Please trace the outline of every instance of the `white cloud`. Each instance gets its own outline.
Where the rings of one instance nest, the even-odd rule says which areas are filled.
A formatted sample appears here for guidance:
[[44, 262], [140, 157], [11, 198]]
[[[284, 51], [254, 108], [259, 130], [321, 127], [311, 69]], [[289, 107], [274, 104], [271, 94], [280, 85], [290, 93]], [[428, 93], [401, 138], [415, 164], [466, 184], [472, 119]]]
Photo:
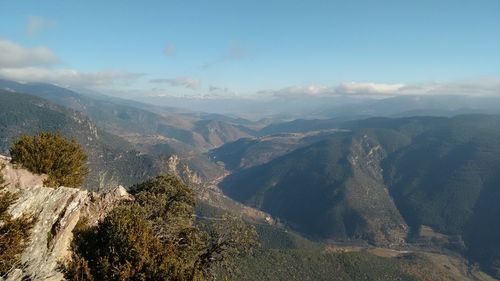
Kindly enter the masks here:
[[27, 48], [10, 41], [4, 39], [0, 39], [0, 77], [2, 78], [26, 82], [40, 82], [56, 84], [62, 86], [91, 88], [108, 86], [119, 83], [129, 83], [139, 78], [141, 74], [132, 73], [116, 70], [106, 70], [94, 72], [83, 72], [73, 69], [56, 68], [59, 59], [49, 48], [42, 46]]
[[405, 86], [401, 90], [402, 94], [413, 95], [456, 95], [479, 96], [500, 96], [500, 77], [495, 78], [487, 78], [471, 80], [466, 80], [455, 82], [437, 82], [423, 83]]
[[31, 16], [28, 18], [28, 22], [26, 26], [26, 34], [30, 36], [35, 36], [39, 34], [43, 29], [48, 28], [55, 26], [55, 22], [52, 20], [47, 19], [37, 16]]
[[233, 97], [238, 95], [238, 92], [230, 89], [226, 87], [209, 86], [209, 92], [204, 96], [209, 97]]
[[500, 78], [490, 78], [486, 79], [467, 80], [450, 82], [433, 82], [409, 84], [397, 83], [390, 84], [386, 83], [362, 82], [346, 82], [334, 87], [330, 87], [319, 85], [294, 86], [288, 87], [278, 90], [267, 90], [259, 91], [258, 94], [270, 96], [281, 97], [312, 96], [354, 96], [377, 97], [383, 97], [407, 95], [456, 95], [479, 96], [500, 96]]
[[312, 85], [300, 86], [292, 86], [288, 87], [275, 91], [264, 90], [259, 92], [259, 94], [264, 94], [282, 97], [291, 96], [317, 96], [332, 95], [332, 89], [328, 87], [322, 85], [310, 84]]
[[180, 86], [191, 89], [195, 89], [199, 88], [201, 84], [201, 80], [196, 78], [190, 77], [175, 77], [177, 78], [160, 79], [156, 79], [150, 80], [150, 83], [165, 83], [170, 85], [171, 86], [175, 87]]
[[390, 95], [395, 94], [401, 91], [405, 86], [404, 84], [394, 84], [372, 83], [347, 82], [349, 83], [342, 83], [334, 89], [334, 93], [338, 95]]
[[489, 96], [500, 95], [500, 78], [485, 78], [481, 79], [444, 82], [429, 82], [410, 84], [404, 84], [400, 83], [392, 84], [362, 83], [343, 83], [335, 88], [335, 93], [341, 95], [391, 96], [408, 95], [456, 95], [479, 96]]
[[170, 43], [171, 44], [167, 44], [163, 50], [163, 53], [168, 57], [174, 56], [176, 51], [176, 47], [175, 45]]
[[0, 39], [0, 68], [9, 67], [22, 67], [40, 65], [44, 65], [53, 64], [58, 62], [58, 58], [50, 49], [44, 46], [40, 46], [31, 48], [26, 48], [19, 45], [8, 40]]
[[7, 79], [26, 82], [40, 82], [56, 84], [61, 86], [74, 87], [87, 87], [92, 88], [102, 86], [107, 86], [122, 83], [129, 83], [139, 78], [142, 74], [137, 74], [114, 70], [109, 70], [94, 72], [82, 72], [72, 69], [57, 69], [34, 67], [24, 67], [22, 68], [0, 68], [0, 76]]

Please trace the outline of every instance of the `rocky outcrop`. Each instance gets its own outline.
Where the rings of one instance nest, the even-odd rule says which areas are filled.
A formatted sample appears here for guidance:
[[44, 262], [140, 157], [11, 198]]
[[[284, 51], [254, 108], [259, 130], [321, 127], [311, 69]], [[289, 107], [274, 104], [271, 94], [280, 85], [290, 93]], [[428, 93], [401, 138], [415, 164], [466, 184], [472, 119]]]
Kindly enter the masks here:
[[202, 179], [196, 172], [192, 171], [186, 163], [182, 162], [178, 155], [171, 155], [167, 161], [167, 172], [171, 174], [175, 175], [181, 179], [184, 183], [190, 186], [196, 186], [202, 184]]
[[100, 220], [121, 200], [131, 200], [132, 198], [122, 186], [118, 187], [106, 193], [101, 194], [73, 188], [63, 187], [52, 188], [43, 186], [44, 175], [35, 175], [26, 170], [17, 168], [10, 164], [8, 158], [0, 156], [0, 162], [5, 164], [5, 168], [1, 171], [8, 186], [0, 192], [11, 192], [16, 194], [18, 198], [15, 203], [10, 206], [9, 213], [15, 218], [25, 215], [31, 215], [35, 222], [30, 234], [28, 245], [23, 251], [20, 262], [4, 279], [9, 280], [62, 280], [63, 276], [57, 269], [58, 265], [70, 256], [70, 245], [72, 238], [72, 232], [80, 217], [84, 216], [88, 217], [90, 222], [96, 223]]
[[217, 186], [227, 173], [210, 181], [203, 181], [201, 177], [194, 171], [175, 154], [169, 157], [168, 159], [166, 168], [168, 173], [176, 176], [193, 189], [197, 197], [200, 201], [243, 217], [248, 220], [253, 221], [265, 222], [271, 224], [275, 223], [274, 219], [268, 214], [264, 212], [239, 203], [224, 195], [221, 190]]

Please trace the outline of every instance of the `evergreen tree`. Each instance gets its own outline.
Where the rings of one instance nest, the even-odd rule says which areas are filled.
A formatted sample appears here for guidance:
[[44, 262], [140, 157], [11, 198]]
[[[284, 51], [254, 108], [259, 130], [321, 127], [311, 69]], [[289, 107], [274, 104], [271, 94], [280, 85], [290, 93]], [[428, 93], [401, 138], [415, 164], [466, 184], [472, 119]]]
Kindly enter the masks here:
[[132, 187], [131, 192], [135, 197], [134, 202], [125, 204], [116, 208], [101, 222], [97, 226], [85, 227], [80, 226], [75, 232], [72, 261], [64, 267], [65, 277], [70, 280], [203, 280], [214, 278], [219, 269], [226, 269], [236, 257], [247, 253], [255, 245], [256, 233], [254, 229], [241, 221], [222, 219], [224, 223], [211, 226], [207, 232], [196, 224], [194, 211], [195, 199], [193, 191], [174, 176], [166, 176], [157, 177]]
[[86, 156], [82, 148], [75, 139], [69, 140], [59, 133], [40, 132], [34, 136], [23, 135], [11, 146], [10, 153], [13, 162], [18, 164], [34, 173], [41, 174], [47, 174], [49, 178], [43, 183], [48, 186], [57, 186], [80, 187], [88, 173], [88, 169], [86, 165]]

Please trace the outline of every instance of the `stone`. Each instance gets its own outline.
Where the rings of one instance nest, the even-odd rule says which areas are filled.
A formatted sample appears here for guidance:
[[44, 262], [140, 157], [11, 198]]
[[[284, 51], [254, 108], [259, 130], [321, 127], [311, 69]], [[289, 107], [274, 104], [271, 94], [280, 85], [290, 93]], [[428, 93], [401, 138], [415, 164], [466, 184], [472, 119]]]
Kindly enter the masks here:
[[12, 165], [7, 157], [0, 156], [0, 164], [5, 164], [5, 168], [1, 171], [7, 185], [1, 192], [11, 192], [17, 194], [18, 198], [9, 208], [9, 213], [15, 218], [25, 215], [30, 215], [34, 218], [35, 223], [31, 231], [29, 241], [22, 254], [20, 266], [11, 270], [5, 280], [13, 281], [18, 280], [45, 280], [54, 281], [63, 280], [63, 274], [57, 271], [59, 265], [71, 256], [70, 247], [73, 236], [72, 232], [80, 217], [84, 216], [88, 217], [91, 223], [96, 223], [103, 219], [107, 213], [119, 202], [123, 200], [133, 200], [132, 196], [121, 186], [104, 193], [97, 193], [75, 188], [61, 187], [52, 188], [43, 186], [44, 175], [36, 175], [26, 170]]

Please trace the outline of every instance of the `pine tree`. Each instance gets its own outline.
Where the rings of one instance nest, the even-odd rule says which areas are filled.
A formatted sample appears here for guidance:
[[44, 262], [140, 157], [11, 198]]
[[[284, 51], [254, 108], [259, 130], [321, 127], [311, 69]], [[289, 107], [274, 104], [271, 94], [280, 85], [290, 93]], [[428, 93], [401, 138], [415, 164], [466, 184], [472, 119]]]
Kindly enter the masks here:
[[34, 136], [22, 135], [12, 146], [10, 150], [10, 154], [12, 158], [12, 162], [18, 164], [32, 172], [39, 174], [47, 174], [49, 178], [43, 183], [47, 186], [56, 186], [79, 187], [83, 182], [88, 173], [88, 169], [86, 165], [86, 156], [82, 148], [75, 139], [69, 140], [59, 133], [40, 132]]
[[193, 191], [174, 176], [165, 175], [157, 177], [132, 187], [131, 192], [135, 197], [135, 201], [126, 203], [113, 209], [104, 220], [95, 226], [80, 226], [76, 229], [72, 249], [74, 258], [62, 268], [67, 280], [165, 280], [180, 281], [213, 280], [218, 272], [225, 269], [239, 256], [247, 254], [255, 244], [256, 236], [255, 229], [246, 224], [221, 218], [221, 224], [212, 226], [208, 232], [196, 224], [194, 211], [195, 199]]

